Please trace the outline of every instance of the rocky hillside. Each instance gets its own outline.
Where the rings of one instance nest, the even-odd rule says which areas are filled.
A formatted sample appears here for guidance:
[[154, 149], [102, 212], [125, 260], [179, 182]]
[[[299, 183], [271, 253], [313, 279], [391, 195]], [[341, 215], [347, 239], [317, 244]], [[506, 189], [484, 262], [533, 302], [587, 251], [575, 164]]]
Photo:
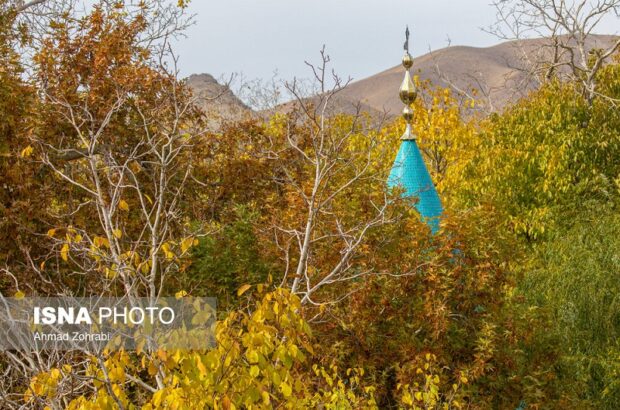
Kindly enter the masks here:
[[228, 86], [221, 84], [210, 74], [202, 73], [204, 74], [192, 74], [186, 79], [187, 83], [191, 88], [196, 98], [196, 104], [208, 113], [216, 117], [229, 118], [239, 118], [251, 111], [230, 89]]

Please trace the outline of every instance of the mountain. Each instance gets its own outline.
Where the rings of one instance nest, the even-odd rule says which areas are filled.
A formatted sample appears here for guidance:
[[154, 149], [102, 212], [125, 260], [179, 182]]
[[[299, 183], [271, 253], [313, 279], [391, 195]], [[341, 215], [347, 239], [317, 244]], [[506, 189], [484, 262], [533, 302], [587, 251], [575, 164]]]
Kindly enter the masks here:
[[210, 74], [202, 73], [204, 74], [192, 74], [186, 80], [187, 85], [191, 88], [196, 99], [196, 104], [206, 112], [216, 117], [227, 118], [240, 118], [251, 112], [251, 109], [244, 104], [230, 89], [227, 85], [221, 84]]
[[[498, 110], [521, 97], [537, 86], [535, 80], [522, 71], [532, 64], [531, 60], [551, 51], [545, 47], [549, 39], [534, 39], [506, 42], [490, 47], [482, 48], [463, 46], [452, 46], [414, 58], [412, 74], [418, 74], [421, 80], [430, 80], [433, 85], [444, 87], [451, 86], [466, 93], [475, 88], [478, 97], [487, 100], [489, 109], [493, 111]], [[397, 65], [382, 72], [352, 83], [340, 93], [339, 97], [350, 102], [360, 102], [376, 110], [396, 114], [402, 110], [403, 105], [398, 96], [398, 90], [403, 78], [403, 66]], [[607, 47], [617, 40], [618, 36], [602, 35], [590, 35], [585, 49], [602, 48]]]
[[[515, 101], [537, 87], [537, 81], [526, 72], [536, 62], [549, 57], [549, 38], [505, 42], [491, 47], [483, 48], [464, 46], [451, 46], [414, 58], [412, 73], [418, 75], [422, 81], [429, 80], [434, 86], [451, 87], [469, 95], [474, 91], [478, 99], [484, 103], [487, 111], [498, 111], [507, 105]], [[351, 83], [334, 98], [331, 112], [354, 112], [359, 108], [372, 114], [380, 114], [397, 115], [402, 109], [403, 105], [398, 97], [398, 92], [403, 76], [403, 68], [400, 64], [376, 74]], [[251, 112], [250, 108], [234, 95], [227, 86], [220, 84], [209, 74], [199, 74], [191, 76], [186, 80], [198, 98], [198, 104], [206, 110], [226, 118], [238, 118]], [[585, 48], [589, 50], [596, 48], [607, 48], [619, 38], [611, 35], [590, 35]], [[294, 103], [290, 102], [278, 106], [279, 110], [289, 110]]]

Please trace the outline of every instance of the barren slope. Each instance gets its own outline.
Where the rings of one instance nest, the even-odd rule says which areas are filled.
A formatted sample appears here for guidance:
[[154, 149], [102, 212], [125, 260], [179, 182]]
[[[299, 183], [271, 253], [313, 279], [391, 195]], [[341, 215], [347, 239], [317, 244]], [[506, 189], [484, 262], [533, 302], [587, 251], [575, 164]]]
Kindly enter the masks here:
[[[452, 46], [415, 58], [412, 73], [418, 74], [422, 80], [430, 80], [434, 85], [443, 86], [451, 85], [466, 92], [476, 89], [482, 98], [488, 97], [493, 109], [500, 109], [510, 102], [514, 101], [536, 86], [535, 82], [520, 70], [530, 64], [523, 57], [533, 58], [544, 50], [545, 38], [521, 41], [509, 42], [486, 48], [481, 48], [462, 46]], [[385, 110], [392, 114], [398, 113], [402, 108], [397, 92], [403, 77], [403, 67], [398, 65], [372, 76], [355, 82], [340, 94], [340, 98], [353, 102], [360, 102], [376, 110]], [[617, 37], [613, 36], [592, 35], [587, 45], [588, 49], [609, 46]]]

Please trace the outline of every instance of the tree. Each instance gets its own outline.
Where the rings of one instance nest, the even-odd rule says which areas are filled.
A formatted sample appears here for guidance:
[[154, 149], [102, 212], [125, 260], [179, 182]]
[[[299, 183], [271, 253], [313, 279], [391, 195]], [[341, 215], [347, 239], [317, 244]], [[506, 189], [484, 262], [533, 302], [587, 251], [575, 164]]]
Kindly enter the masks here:
[[[324, 287], [354, 280], [372, 272], [372, 268], [363, 268], [354, 263], [354, 258], [359, 255], [365, 239], [373, 229], [396, 221], [388, 211], [389, 203], [388, 193], [383, 189], [384, 175], [371, 172], [373, 160], [382, 155], [374, 133], [363, 130], [364, 122], [359, 110], [351, 117], [339, 116], [334, 111], [338, 93], [348, 84], [332, 72], [329, 86], [328, 55], [322, 50], [320, 64], [316, 66], [310, 64], [318, 89], [317, 98], [307, 98], [297, 81], [287, 84], [287, 88], [294, 98], [296, 107], [291, 115], [275, 119], [275, 127], [288, 144], [287, 151], [292, 151], [298, 158], [294, 168], [281, 162], [281, 172], [289, 206], [272, 221], [275, 241], [284, 253], [285, 270], [281, 285], [300, 295], [304, 304], [321, 304], [316, 296]], [[347, 207], [365, 200], [364, 212], [353, 215]], [[342, 294], [335, 298], [340, 299], [346, 296]]]
[[[109, 7], [104, 3], [95, 6], [89, 14], [78, 19], [67, 18], [52, 24], [52, 34], [42, 39], [42, 46], [33, 58], [35, 79], [40, 99], [31, 101], [36, 108], [36, 116], [28, 117], [29, 142], [21, 154], [45, 174], [46, 185], [54, 195], [41, 209], [47, 227], [32, 236], [47, 237], [47, 253], [29, 255], [29, 269], [47, 285], [47, 293], [76, 295], [111, 294], [117, 289], [131, 300], [137, 297], [157, 298], [167, 291], [172, 277], [187, 266], [186, 258], [201, 229], [189, 227], [187, 192], [193, 165], [192, 151], [198, 136], [203, 135], [201, 115], [193, 106], [190, 93], [176, 77], [176, 67], [169, 68], [165, 61], [170, 56], [168, 37], [161, 38], [158, 44], [146, 42], [158, 21], [149, 20], [150, 4], [144, 3], [131, 10], [119, 3]], [[44, 374], [64, 360], [60, 351], [38, 357], [35, 361], [27, 351], [7, 355], [11, 378], [26, 380], [39, 373]], [[41, 289], [41, 281], [26, 282], [21, 274], [15, 279], [21, 292], [34, 294]], [[112, 393], [112, 382], [100, 356], [106, 386]], [[163, 375], [158, 375], [157, 381], [162, 388]], [[112, 394], [117, 404], [122, 399]], [[32, 391], [34, 403], [39, 400]]]
[[556, 340], [560, 350], [555, 372], [559, 382], [567, 386], [566, 391], [572, 391], [573, 407], [589, 407], [603, 409], [613, 409], [620, 399], [620, 389], [617, 378], [620, 368], [618, 340], [620, 329], [619, 317], [617, 261], [620, 224], [614, 204], [598, 204], [586, 202], [584, 208], [575, 216], [572, 226], [554, 236], [537, 248], [517, 292], [527, 298], [528, 302], [549, 317], [548, 333]]
[[[154, 356], [139, 352], [136, 357], [122, 351], [111, 354], [103, 359], [94, 359], [83, 375], [68, 367], [53, 368], [34, 377], [25, 396], [26, 404], [38, 403], [42, 405], [57, 406], [62, 402], [67, 409], [95, 409], [134, 408], [141, 406], [146, 409], [189, 408], [246, 408], [267, 409], [275, 407], [297, 408], [356, 409], [377, 409], [373, 394], [374, 387], [363, 383], [363, 369], [349, 369], [343, 377], [335, 364], [325, 367], [312, 363], [314, 344], [309, 325], [300, 315], [301, 306], [299, 298], [282, 288], [267, 294], [260, 288], [256, 305], [251, 313], [233, 311], [216, 325], [217, 347], [207, 351], [157, 351]], [[81, 378], [88, 379], [110, 379], [108, 389], [105, 383], [93, 383], [93, 388], [69, 400], [67, 392]], [[162, 367], [166, 373], [162, 387], [155, 387], [150, 384]], [[110, 378], [103, 372], [105, 368], [110, 369]]]
[[590, 39], [602, 19], [620, 16], [620, 1], [616, 0], [500, 0], [492, 2], [497, 12], [497, 23], [489, 29], [492, 33], [505, 40], [522, 39], [532, 35], [544, 38], [543, 46], [537, 49], [522, 49], [522, 55], [526, 63], [525, 70], [529, 71], [533, 77], [545, 82], [557, 77], [567, 77], [578, 84], [582, 93], [590, 104], [596, 96], [617, 103], [618, 99], [600, 92], [597, 86], [597, 73], [620, 47], [620, 39], [616, 38], [601, 49], [593, 48]]
[[[458, 196], [463, 204], [494, 203], [500, 212], [504, 212], [506, 224], [515, 232], [532, 240], [542, 237], [551, 230], [563, 224], [570, 224], [571, 218], [566, 216], [578, 212], [585, 199], [607, 201], [614, 190], [614, 183], [620, 170], [617, 159], [620, 148], [616, 130], [619, 126], [617, 109], [606, 100], [602, 99], [589, 103], [586, 97], [575, 97], [573, 84], [556, 81], [543, 87], [525, 100], [500, 115], [492, 116], [477, 136], [480, 140], [477, 150], [480, 154], [465, 166]], [[599, 89], [612, 98], [618, 98], [618, 64], [610, 64], [599, 71], [596, 79]]]

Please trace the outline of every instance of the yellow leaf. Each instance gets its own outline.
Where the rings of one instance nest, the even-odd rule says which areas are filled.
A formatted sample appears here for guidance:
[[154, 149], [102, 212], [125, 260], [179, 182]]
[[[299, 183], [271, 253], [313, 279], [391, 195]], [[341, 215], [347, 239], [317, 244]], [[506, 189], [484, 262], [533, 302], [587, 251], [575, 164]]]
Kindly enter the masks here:
[[129, 207], [128, 203], [124, 200], [120, 200], [118, 205], [119, 209], [123, 210], [124, 211], [129, 211]]
[[62, 259], [66, 262], [68, 261], [69, 247], [69, 245], [65, 243], [62, 248], [60, 252], [60, 255]]
[[194, 240], [192, 237], [188, 237], [181, 241], [181, 249], [182, 253], [185, 253], [193, 246]]
[[114, 279], [118, 273], [114, 270], [106, 267], [105, 270], [105, 272], [106, 278], [110, 279]]
[[263, 403], [267, 405], [271, 404], [270, 403], [270, 397], [268, 392], [266, 391], [262, 391], [261, 394], [263, 399]]
[[99, 248], [103, 246], [108, 248], [110, 247], [109, 242], [106, 238], [99, 236], [95, 236], [93, 240], [93, 246], [94, 244], [95, 248]]
[[50, 375], [51, 379], [56, 380], [58, 380], [62, 375], [59, 369], [55, 368], [50, 371]]
[[207, 375], [208, 371], [206, 367], [203, 363], [202, 360], [197, 360], [196, 365], [198, 369], [200, 374], [204, 376]]
[[251, 376], [255, 378], [259, 375], [260, 371], [258, 366], [254, 365], [252, 365], [249, 372]]
[[166, 361], [168, 357], [167, 351], [160, 349], [158, 350], [157, 350], [156, 354], [159, 359], [163, 361]]
[[[157, 374], [158, 370], [154, 363], [153, 362], [149, 362], [148, 367], [148, 374], [151, 376], [153, 376]], [[166, 391], [164, 390], [159, 390], [162, 394]], [[154, 397], [155, 399], [155, 396]]]
[[120, 239], [122, 236], [122, 231], [120, 229], [117, 229], [113, 230], [113, 235], [118, 239]]
[[249, 362], [249, 363], [253, 364], [258, 363], [259, 359], [258, 353], [256, 351], [252, 350], [247, 352], [246, 351], [246, 356]]
[[26, 158], [24, 157], [29, 157], [33, 152], [33, 147], [29, 145], [28, 146], [24, 148], [21, 152], [21, 157]]
[[48, 236], [53, 237], [54, 237], [56, 230], [57, 229], [49, 229], [47, 233]]
[[160, 407], [165, 396], [166, 390], [162, 389], [153, 394], [152, 401], [156, 408], [160, 408]]
[[235, 406], [234, 405], [228, 397], [229, 396], [224, 396], [222, 400], [222, 406], [224, 410], [235, 410]]
[[237, 296], [240, 296], [244, 293], [249, 289], [251, 288], [251, 285], [249, 284], [243, 284], [237, 291]]
[[14, 295], [14, 298], [20, 300], [18, 299], [23, 299], [25, 296], [25, 294], [21, 291], [18, 290]]
[[175, 297], [176, 299], [180, 299], [187, 295], [187, 292], [185, 290], [181, 290], [175, 293]]
[[290, 385], [285, 382], [282, 382], [280, 386], [280, 389], [284, 397], [289, 397], [292, 393], [292, 389]]
[[413, 405], [413, 399], [411, 396], [411, 394], [407, 392], [407, 393], [404, 394], [402, 398], [403, 403], [407, 405]]

